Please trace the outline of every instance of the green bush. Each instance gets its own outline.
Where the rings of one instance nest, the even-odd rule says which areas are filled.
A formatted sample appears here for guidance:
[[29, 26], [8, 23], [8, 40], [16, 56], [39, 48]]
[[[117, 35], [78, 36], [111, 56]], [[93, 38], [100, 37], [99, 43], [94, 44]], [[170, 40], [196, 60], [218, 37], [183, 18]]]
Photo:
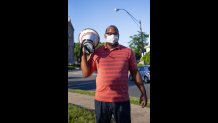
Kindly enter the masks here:
[[150, 65], [150, 52], [147, 52], [149, 53], [145, 53], [147, 54], [143, 56], [142, 59], [146, 65], [147, 64]]
[[75, 66], [73, 65], [68, 65], [68, 69], [75, 69]]
[[68, 69], [71, 69], [80, 68], [80, 65], [78, 64], [76, 65], [68, 65]]
[[144, 64], [139, 64], [141, 63], [137, 64], [138, 67], [144, 66]]

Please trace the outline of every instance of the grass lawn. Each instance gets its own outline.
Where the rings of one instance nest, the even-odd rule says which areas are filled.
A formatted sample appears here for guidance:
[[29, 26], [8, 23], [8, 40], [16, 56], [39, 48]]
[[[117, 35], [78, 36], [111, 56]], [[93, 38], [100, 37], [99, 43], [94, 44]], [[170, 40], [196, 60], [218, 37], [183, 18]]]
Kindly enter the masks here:
[[78, 106], [72, 104], [68, 104], [68, 123], [95, 123], [95, 115], [94, 111], [89, 110]]
[[[75, 89], [68, 89], [68, 92], [71, 92], [83, 94], [91, 96], [94, 96], [95, 95], [95, 91], [90, 91]], [[139, 105], [139, 98], [137, 97], [130, 97], [130, 103], [133, 104]], [[146, 107], [150, 108], [150, 100], [148, 100], [148, 103]]]

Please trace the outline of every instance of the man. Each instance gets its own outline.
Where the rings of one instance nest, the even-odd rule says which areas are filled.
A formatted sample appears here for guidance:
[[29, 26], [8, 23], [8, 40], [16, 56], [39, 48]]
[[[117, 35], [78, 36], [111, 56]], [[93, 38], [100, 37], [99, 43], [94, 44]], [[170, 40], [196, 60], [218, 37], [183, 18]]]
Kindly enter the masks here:
[[135, 56], [133, 51], [127, 47], [123, 46], [118, 43], [119, 37], [119, 32], [117, 27], [113, 25], [109, 25], [106, 29], [104, 37], [106, 38], [105, 44], [97, 49], [96, 49], [94, 53], [90, 55], [88, 61], [83, 49], [83, 54], [81, 60], [81, 67], [84, 77], [90, 76], [94, 71], [97, 71], [96, 84], [95, 107], [96, 119], [96, 123], [110, 123], [112, 113], [117, 123], [131, 123], [130, 106], [129, 96], [128, 91], [128, 70], [130, 70], [131, 74], [135, 81], [135, 83], [141, 92], [140, 103], [143, 109], [147, 104], [147, 98], [145, 88], [140, 74], [138, 70]]

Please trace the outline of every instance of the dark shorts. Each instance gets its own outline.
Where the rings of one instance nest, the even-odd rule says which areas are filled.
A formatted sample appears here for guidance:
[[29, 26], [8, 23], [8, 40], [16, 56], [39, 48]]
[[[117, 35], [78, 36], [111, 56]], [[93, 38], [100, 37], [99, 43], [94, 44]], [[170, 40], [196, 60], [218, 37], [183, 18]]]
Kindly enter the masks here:
[[120, 102], [104, 102], [95, 100], [95, 109], [96, 119], [96, 123], [110, 123], [110, 121], [111, 123], [112, 113], [116, 122], [117, 123], [131, 123], [130, 106], [130, 101]]

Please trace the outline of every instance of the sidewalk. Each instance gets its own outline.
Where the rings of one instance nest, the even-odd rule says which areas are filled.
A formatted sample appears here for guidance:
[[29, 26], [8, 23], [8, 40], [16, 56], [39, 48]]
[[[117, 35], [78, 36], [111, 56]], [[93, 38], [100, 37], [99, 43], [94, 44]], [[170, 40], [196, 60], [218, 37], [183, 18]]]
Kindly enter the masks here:
[[[72, 70], [68, 70], [68, 77], [79, 76], [83, 77], [82, 71], [80, 69], [76, 70], [78, 69], [74, 69]], [[97, 75], [97, 73], [95, 72], [93, 73], [91, 74], [93, 75]]]
[[[68, 103], [70, 103], [81, 106], [88, 109], [94, 110], [94, 97], [81, 94], [74, 93], [70, 92], [68, 92]], [[150, 108], [141, 108], [141, 106], [131, 104], [131, 123], [150, 123]]]

